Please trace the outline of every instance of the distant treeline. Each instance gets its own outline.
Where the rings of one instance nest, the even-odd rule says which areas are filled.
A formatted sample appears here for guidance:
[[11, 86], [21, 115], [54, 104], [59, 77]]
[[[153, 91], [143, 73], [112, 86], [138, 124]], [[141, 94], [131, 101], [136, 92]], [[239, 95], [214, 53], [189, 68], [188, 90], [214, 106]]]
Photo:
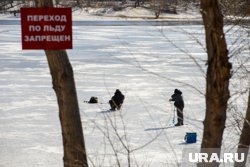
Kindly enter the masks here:
[[[90, 7], [98, 8], [99, 7], [111, 7], [115, 10], [121, 10], [127, 7], [142, 7], [146, 8], [151, 9], [155, 12], [156, 16], [163, 12], [172, 13], [176, 13], [193, 8], [199, 8], [200, 0], [55, 0], [55, 6], [62, 6], [83, 8]], [[220, 0], [220, 6], [222, 10], [224, 15], [239, 16], [250, 16], [250, 0]], [[20, 7], [35, 7], [35, 0], [0, 0], [0, 13], [16, 13], [20, 11]]]

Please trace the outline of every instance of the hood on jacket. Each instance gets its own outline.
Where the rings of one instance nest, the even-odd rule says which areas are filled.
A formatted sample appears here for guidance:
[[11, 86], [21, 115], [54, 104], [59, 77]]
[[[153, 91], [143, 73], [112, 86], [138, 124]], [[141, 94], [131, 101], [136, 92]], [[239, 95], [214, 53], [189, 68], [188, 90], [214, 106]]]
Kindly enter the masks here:
[[177, 94], [182, 95], [182, 92], [180, 90], [176, 89], [174, 90], [174, 94]]

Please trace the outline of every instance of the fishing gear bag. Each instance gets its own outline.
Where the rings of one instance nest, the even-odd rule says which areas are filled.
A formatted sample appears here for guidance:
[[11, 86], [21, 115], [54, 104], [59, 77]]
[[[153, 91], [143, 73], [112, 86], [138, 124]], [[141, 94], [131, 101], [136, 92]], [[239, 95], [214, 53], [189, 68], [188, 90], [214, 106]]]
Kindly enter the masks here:
[[98, 98], [96, 97], [91, 97], [88, 103], [98, 103]]

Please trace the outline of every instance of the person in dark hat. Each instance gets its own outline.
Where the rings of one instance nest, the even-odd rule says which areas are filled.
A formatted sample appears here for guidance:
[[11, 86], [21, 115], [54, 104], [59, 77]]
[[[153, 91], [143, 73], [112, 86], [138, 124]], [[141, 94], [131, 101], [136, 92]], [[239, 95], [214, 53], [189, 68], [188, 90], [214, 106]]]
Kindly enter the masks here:
[[116, 90], [114, 95], [109, 102], [110, 106], [111, 106], [111, 110], [113, 110], [113, 111], [117, 109], [118, 110], [120, 110], [121, 107], [125, 98], [125, 97], [118, 88], [117, 90], [116, 88]]
[[177, 124], [174, 125], [177, 126], [182, 126], [183, 124], [184, 119], [183, 117], [184, 101], [182, 96], [182, 92], [180, 90], [176, 89], [174, 90], [174, 94], [172, 95], [170, 100], [168, 101], [174, 101], [174, 106], [176, 107], [177, 113], [177, 118], [178, 116], [177, 120], [178, 120]]

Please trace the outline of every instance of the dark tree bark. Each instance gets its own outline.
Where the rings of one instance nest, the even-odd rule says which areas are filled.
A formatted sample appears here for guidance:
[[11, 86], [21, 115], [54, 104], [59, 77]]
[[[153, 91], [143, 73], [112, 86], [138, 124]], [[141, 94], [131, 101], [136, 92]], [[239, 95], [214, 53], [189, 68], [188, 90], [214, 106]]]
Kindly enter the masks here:
[[[222, 138], [225, 125], [227, 107], [227, 103], [230, 96], [229, 88], [229, 81], [231, 76], [230, 72], [231, 68], [231, 63], [229, 62], [228, 53], [225, 37], [223, 30], [223, 17], [219, 8], [218, 1], [216, 0], [201, 0], [201, 11], [204, 25], [205, 29], [206, 41], [206, 45], [208, 58], [207, 62], [208, 68], [207, 66], [206, 91], [206, 114], [204, 122], [204, 130], [201, 148], [218, 148], [217, 152], [220, 153], [220, 150], [222, 142]], [[215, 150], [211, 151], [204, 151], [210, 154]]]
[[86, 3], [87, 7], [89, 7], [91, 6], [91, 4], [90, 0], [87, 0], [87, 5]]
[[140, 6], [140, 0], [135, 0], [135, 8]]
[[234, 166], [237, 167], [242, 167], [246, 166], [247, 154], [248, 156], [250, 141], [250, 93], [249, 91], [248, 101], [248, 105], [246, 113], [245, 121], [244, 122], [242, 131], [239, 142], [237, 153], [242, 154], [240, 153], [244, 153], [244, 158], [245, 156], [244, 162], [238, 163], [236, 162]]
[[[45, 50], [52, 78], [53, 85], [57, 98], [59, 109], [59, 116], [61, 125], [63, 142], [64, 152], [64, 157], [63, 159], [64, 163], [64, 167], [88, 167], [86, 152], [85, 146], [82, 126], [77, 97], [72, 67], [68, 58], [66, 50]], [[53, 0], [36, 0], [36, 7], [53, 7]]]
[[45, 51], [47, 58], [52, 78], [53, 84], [53, 88], [56, 92], [59, 109], [59, 115], [61, 124], [63, 141], [64, 151], [64, 159], [63, 157], [65, 167], [86, 167], [88, 166], [85, 146], [84, 141], [83, 131], [81, 122], [79, 109], [77, 97], [74, 80], [72, 68], [67, 55], [66, 51], [62, 50], [49, 51]]

